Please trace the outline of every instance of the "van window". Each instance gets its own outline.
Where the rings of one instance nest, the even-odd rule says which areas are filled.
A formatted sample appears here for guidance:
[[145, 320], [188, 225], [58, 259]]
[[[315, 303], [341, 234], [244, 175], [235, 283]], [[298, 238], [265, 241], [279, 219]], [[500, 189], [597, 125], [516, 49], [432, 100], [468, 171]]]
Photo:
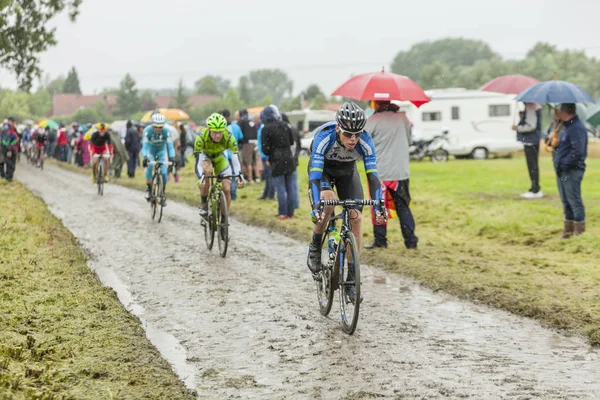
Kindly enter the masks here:
[[442, 113], [440, 112], [424, 112], [422, 115], [422, 121], [426, 122], [433, 121], [441, 121], [442, 117]]
[[492, 117], [501, 117], [510, 116], [510, 105], [489, 105], [489, 116]]
[[459, 112], [459, 107], [457, 106], [455, 106], [451, 108], [451, 116], [452, 120], [458, 120], [460, 119]]
[[309, 121], [308, 130], [310, 132], [324, 124], [331, 121]]

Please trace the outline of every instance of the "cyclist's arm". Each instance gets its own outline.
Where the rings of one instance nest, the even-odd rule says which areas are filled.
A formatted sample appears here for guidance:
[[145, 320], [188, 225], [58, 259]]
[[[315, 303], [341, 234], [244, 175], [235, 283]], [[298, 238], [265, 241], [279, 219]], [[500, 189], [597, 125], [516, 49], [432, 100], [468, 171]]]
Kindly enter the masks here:
[[202, 179], [203, 173], [204, 175], [203, 167], [200, 162], [200, 158], [203, 153], [204, 149], [204, 142], [203, 133], [200, 133], [195, 139], [193, 148], [194, 150], [195, 164], [194, 162], [195, 167], [194, 169], [198, 179]]
[[141, 155], [142, 159], [145, 158], [147, 158], [149, 150], [149, 142], [146, 135], [146, 134], [145, 130], [143, 133], [142, 144], [142, 148]]
[[324, 133], [323, 130], [315, 134], [315, 138], [312, 144], [312, 149], [309, 164], [309, 191], [312, 198], [312, 204], [316, 207], [320, 200], [320, 183], [323, 172], [325, 161], [325, 155], [331, 145], [329, 142], [334, 140], [331, 135], [327, 130]]
[[372, 139], [367, 133], [361, 137], [359, 144], [360, 152], [362, 153], [366, 175], [368, 180], [371, 199], [380, 200], [382, 197], [381, 183], [378, 176], [375, 149]]

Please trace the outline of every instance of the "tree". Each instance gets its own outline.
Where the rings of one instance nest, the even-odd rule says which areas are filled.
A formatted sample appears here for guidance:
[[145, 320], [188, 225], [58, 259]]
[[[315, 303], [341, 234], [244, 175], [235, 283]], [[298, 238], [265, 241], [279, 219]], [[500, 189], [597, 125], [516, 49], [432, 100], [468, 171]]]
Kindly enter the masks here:
[[39, 118], [45, 117], [48, 114], [52, 107], [52, 97], [46, 88], [40, 88], [33, 94], [31, 94], [28, 101], [31, 114], [32, 117]]
[[77, 122], [81, 124], [96, 123], [105, 119], [101, 118], [93, 108], [86, 107], [78, 110], [73, 114], [72, 119]]
[[304, 92], [304, 96], [305, 100], [309, 100], [309, 101], [315, 98], [320, 95], [324, 96], [323, 92], [321, 90], [318, 85], [314, 84], [311, 84]]
[[[272, 96], [273, 103], [277, 105], [284, 99], [286, 95], [292, 95], [293, 83], [289, 78], [286, 73], [278, 69], [262, 69], [250, 71], [247, 82], [250, 101], [246, 103], [250, 105], [256, 105], [262, 101], [268, 95]], [[243, 101], [245, 96], [240, 88], [240, 95]]]
[[80, 84], [77, 72], [74, 66], [69, 73], [64, 83], [63, 89], [63, 93], [81, 94]]
[[420, 83], [421, 73], [424, 68], [437, 61], [448, 66], [450, 70], [459, 66], [470, 66], [479, 60], [486, 60], [495, 57], [500, 57], [497, 53], [493, 52], [487, 43], [481, 41], [458, 38], [448, 38], [430, 42], [432, 41], [426, 41], [415, 44], [407, 51], [401, 51], [396, 55], [392, 64], [392, 72], [407, 76]]
[[300, 96], [295, 96], [297, 97], [284, 99], [280, 104], [279, 109], [284, 112], [303, 109]]
[[195, 90], [196, 94], [202, 95], [206, 95], [221, 96], [229, 89], [230, 85], [230, 81], [223, 78], [219, 76], [207, 75], [200, 79], [195, 82]]
[[31, 114], [28, 102], [28, 94], [24, 92], [20, 92], [4, 91], [0, 100], [0, 115], [7, 116], [12, 116], [18, 121], [31, 117]]
[[83, 0], [40, 0], [14, 1], [0, 0], [0, 65], [12, 71], [16, 76], [20, 89], [28, 92], [32, 85], [33, 79], [41, 74], [39, 66], [39, 54], [45, 51], [51, 46], [56, 45], [55, 32], [57, 28], [47, 28], [47, 22], [67, 7], [71, 21], [75, 20], [78, 13], [78, 8]]
[[190, 110], [190, 105], [188, 96], [186, 96], [185, 91], [185, 87], [184, 87], [182, 79], [180, 79], [178, 85], [177, 91], [175, 97], [170, 101], [169, 107], [176, 108], [184, 110]]
[[242, 76], [239, 80], [238, 92], [240, 96], [240, 98], [245, 105], [249, 105], [252, 100], [251, 94], [250, 91], [250, 87], [249, 78], [246, 76]]
[[154, 110], [157, 106], [154, 95], [149, 91], [146, 91], [142, 92], [139, 99], [140, 101], [141, 110], [146, 111]]
[[136, 83], [129, 73], [124, 78], [120, 83], [120, 88], [118, 93], [117, 104], [117, 110], [118, 114], [124, 117], [127, 117], [136, 112], [140, 110], [140, 103], [138, 95], [138, 91], [135, 87]]
[[238, 92], [235, 88], [229, 88], [225, 94], [223, 98], [224, 107], [231, 111], [232, 113], [236, 111], [245, 107], [245, 105], [240, 96]]
[[316, 110], [322, 110], [325, 105], [328, 102], [326, 97], [322, 94], [318, 94], [312, 101], [310, 107], [311, 109]]
[[46, 89], [52, 96], [54, 95], [63, 93], [63, 91], [65, 83], [65, 78], [62, 76], [60, 76], [55, 79], [51, 81], [46, 85]]

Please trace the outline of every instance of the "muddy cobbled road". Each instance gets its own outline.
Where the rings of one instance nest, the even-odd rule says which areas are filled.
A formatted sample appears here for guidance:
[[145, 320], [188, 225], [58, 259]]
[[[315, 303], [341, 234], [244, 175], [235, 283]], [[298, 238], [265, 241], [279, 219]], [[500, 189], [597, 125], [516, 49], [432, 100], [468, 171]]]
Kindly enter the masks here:
[[361, 318], [355, 335], [349, 336], [341, 332], [338, 301], [327, 319], [319, 314], [314, 285], [305, 264], [306, 245], [272, 232], [233, 221], [230, 228], [232, 241], [226, 260], [218, 256], [218, 250], [207, 251], [196, 208], [170, 201], [161, 224], [152, 221], [142, 193], [109, 183], [102, 198], [88, 177], [48, 165], [42, 172], [21, 163], [16, 177], [42, 198], [80, 242], [89, 257], [89, 265], [106, 285], [114, 288], [123, 304], [141, 319], [149, 337], [188, 386], [197, 390], [198, 398], [223, 399], [352, 399], [375, 398], [404, 399], [563, 399], [600, 398], [600, 360], [598, 352], [580, 337], [569, 337], [544, 328], [533, 321], [422, 288], [414, 282], [376, 268], [363, 266]]

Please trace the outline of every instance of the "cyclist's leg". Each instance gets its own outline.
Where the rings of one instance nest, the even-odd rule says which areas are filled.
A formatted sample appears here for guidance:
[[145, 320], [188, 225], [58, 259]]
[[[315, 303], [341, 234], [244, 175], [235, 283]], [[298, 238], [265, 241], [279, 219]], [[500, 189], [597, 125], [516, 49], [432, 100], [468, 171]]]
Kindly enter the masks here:
[[[350, 176], [339, 179], [336, 186], [340, 199], [344, 200], [349, 199], [364, 199], [364, 194], [359, 175], [357, 170], [355, 169], [352, 175]], [[357, 250], [359, 253], [362, 246], [362, 206], [358, 206], [353, 208], [350, 215], [350, 220], [352, 231], [356, 239], [358, 249]]]
[[[321, 252], [323, 235], [329, 221], [330, 216], [334, 211], [334, 207], [330, 206], [326, 206], [324, 209], [325, 218], [319, 223], [315, 224], [307, 258], [307, 265], [313, 274], [319, 272], [321, 268]], [[320, 194], [320, 199], [335, 200], [336, 197], [331, 184], [331, 179], [329, 175], [324, 172], [321, 179]], [[309, 182], [309, 197], [313, 210], [315, 205], [313, 199]]]
[[[155, 165], [151, 164], [149, 164], [146, 168], [145, 175], [147, 188], [147, 192], [146, 196], [149, 200], [151, 196], [151, 192], [152, 178]], [[146, 158], [150, 161], [154, 161], [155, 157], [151, 149], [148, 153]]]
[[[233, 172], [231, 167], [229, 164], [228, 159], [224, 157], [219, 157], [215, 162], [214, 169], [217, 175], [230, 176]], [[229, 211], [231, 200], [231, 179], [224, 179], [222, 182], [222, 186], [226, 199], [227, 206]]]
[[157, 160], [158, 159], [162, 164], [160, 173], [161, 173], [163, 181], [163, 188], [165, 188], [167, 183], [168, 175], [168, 164], [167, 166], [168, 160], [167, 153], [163, 150], [162, 150], [156, 153]]
[[207, 213], [208, 207], [207, 203], [210, 184], [209, 180], [202, 181], [203, 176], [208, 175], [212, 175], [212, 164], [210, 160], [202, 153], [195, 153], [196, 160], [195, 165], [195, 170], [199, 185], [199, 189], [201, 198], [200, 215], [206, 215]]

